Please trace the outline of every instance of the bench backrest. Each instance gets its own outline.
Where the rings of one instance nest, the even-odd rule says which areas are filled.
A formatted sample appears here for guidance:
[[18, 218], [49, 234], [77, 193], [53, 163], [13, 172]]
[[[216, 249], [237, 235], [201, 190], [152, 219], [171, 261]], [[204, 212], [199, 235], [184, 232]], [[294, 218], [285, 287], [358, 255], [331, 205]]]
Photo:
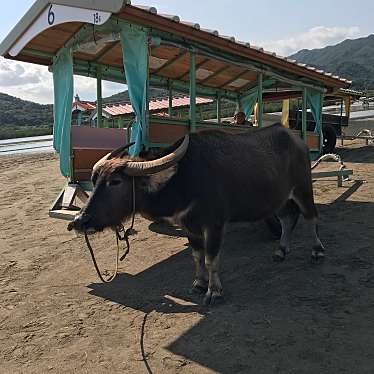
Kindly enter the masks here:
[[115, 149], [123, 146], [127, 144], [127, 129], [103, 128], [91, 128], [89, 127], [71, 126], [71, 146], [72, 168], [72, 178], [74, 182], [83, 181], [89, 181], [91, 177], [92, 168], [97, 161], [108, 153]]

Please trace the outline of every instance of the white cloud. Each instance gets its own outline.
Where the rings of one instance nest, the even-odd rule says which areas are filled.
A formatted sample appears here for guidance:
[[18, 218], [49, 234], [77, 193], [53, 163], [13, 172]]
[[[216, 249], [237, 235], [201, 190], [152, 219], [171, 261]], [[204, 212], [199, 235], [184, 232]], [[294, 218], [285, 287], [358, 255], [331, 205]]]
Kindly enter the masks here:
[[356, 37], [360, 36], [360, 28], [355, 26], [351, 27], [334, 27], [316, 26], [306, 32], [290, 38], [271, 41], [263, 42], [260, 44], [266, 49], [284, 56], [288, 56], [302, 49], [309, 49], [322, 48], [326, 46], [336, 44], [348, 38]]
[[[52, 75], [45, 66], [41, 66], [4, 59], [0, 57], [0, 92], [8, 94], [22, 99], [45, 104], [48, 103], [53, 103], [53, 80]], [[74, 93], [78, 93], [82, 100], [96, 100], [96, 81], [95, 79], [78, 76], [74, 76]], [[126, 85], [103, 81], [103, 96], [106, 97], [126, 89]]]
[[0, 92], [1, 92], [27, 100], [35, 101], [43, 103], [49, 103], [53, 101], [52, 85], [51, 75], [46, 67], [41, 67], [36, 65], [23, 63], [4, 59], [5, 58], [0, 58]]

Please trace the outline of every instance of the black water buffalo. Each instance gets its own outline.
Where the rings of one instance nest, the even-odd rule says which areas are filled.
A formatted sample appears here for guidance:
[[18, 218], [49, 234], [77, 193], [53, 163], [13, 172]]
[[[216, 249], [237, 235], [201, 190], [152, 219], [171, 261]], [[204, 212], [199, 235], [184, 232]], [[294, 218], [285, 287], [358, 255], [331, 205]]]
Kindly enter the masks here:
[[116, 150], [97, 163], [92, 174], [94, 189], [86, 205], [70, 227], [82, 232], [89, 230], [100, 231], [108, 227], [115, 227], [132, 215], [134, 193], [136, 212], [151, 220], [167, 220], [183, 228], [187, 234], [196, 268], [193, 290], [205, 292], [204, 304], [212, 304], [222, 297], [222, 288], [219, 276], [219, 264], [220, 250], [226, 224], [233, 221], [257, 221], [277, 214], [282, 227], [280, 246], [273, 256], [275, 260], [282, 261], [289, 251], [290, 238], [300, 212], [305, 218], [314, 238], [312, 257], [315, 261], [324, 257], [324, 249], [317, 233], [317, 211], [314, 203], [309, 155], [307, 147], [300, 138], [279, 124], [260, 129], [251, 129], [244, 133], [234, 134], [214, 130], [194, 133], [177, 142], [173, 147], [152, 160], [132, 159], [122, 150]]

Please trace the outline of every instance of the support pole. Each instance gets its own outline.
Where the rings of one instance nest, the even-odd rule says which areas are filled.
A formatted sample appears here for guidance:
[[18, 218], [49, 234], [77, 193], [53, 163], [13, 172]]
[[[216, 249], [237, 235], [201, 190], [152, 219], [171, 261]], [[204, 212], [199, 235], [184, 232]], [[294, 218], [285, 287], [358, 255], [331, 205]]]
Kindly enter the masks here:
[[258, 75], [258, 127], [261, 128], [263, 124], [263, 75], [264, 74], [260, 73]]
[[340, 100], [340, 113], [339, 124], [341, 128], [342, 125], [343, 109], [344, 100], [342, 97]]
[[96, 70], [97, 84], [97, 127], [100, 128], [102, 127], [102, 70], [101, 66], [97, 66]]
[[145, 114], [145, 121], [144, 125], [145, 127], [144, 145], [146, 151], [150, 150], [149, 149], [150, 139], [150, 86], [150, 75], [149, 64], [149, 60], [147, 57], [147, 70], [146, 93]]
[[302, 107], [302, 124], [301, 135], [303, 140], [306, 141], [307, 133], [307, 105], [306, 90], [307, 89], [303, 88]]
[[119, 116], [118, 118], [117, 125], [118, 128], [124, 128], [124, 118], [123, 116]]
[[219, 92], [217, 95], [216, 109], [217, 113], [217, 123], [220, 124], [221, 122], [221, 111], [222, 107], [221, 103], [222, 105], [221, 96]]
[[195, 132], [196, 130], [196, 55], [194, 51], [190, 52], [190, 110], [189, 114], [190, 124], [190, 132]]

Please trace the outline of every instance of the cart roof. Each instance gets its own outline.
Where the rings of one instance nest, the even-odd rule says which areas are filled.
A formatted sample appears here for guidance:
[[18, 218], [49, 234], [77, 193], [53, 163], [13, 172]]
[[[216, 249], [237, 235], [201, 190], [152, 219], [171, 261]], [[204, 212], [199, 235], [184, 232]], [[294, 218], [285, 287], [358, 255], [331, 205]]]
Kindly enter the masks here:
[[[177, 16], [158, 14], [156, 8], [131, 5], [130, 1], [116, 0], [54, 0], [53, 5], [74, 8], [80, 8], [98, 11], [114, 20], [121, 20], [151, 28], [161, 33], [165, 33], [182, 38], [189, 43], [209, 48], [213, 52], [229, 54], [256, 64], [266, 69], [324, 87], [330, 92], [349, 87], [351, 82], [342, 78], [270, 52], [244, 42], [238, 41], [233, 37], [221, 36], [218, 31], [204, 29], [198, 24], [183, 21]], [[52, 4], [47, 0], [37, 0], [30, 9], [0, 45], [0, 54], [7, 58], [44, 65], [51, 66], [53, 56], [71, 40], [88, 22], [67, 21], [42, 30], [34, 36], [32, 29]], [[241, 93], [256, 85], [257, 72], [245, 66], [226, 62], [211, 54], [207, 56], [198, 52], [196, 64], [197, 72], [197, 83], [202, 85]], [[188, 51], [177, 46], [160, 44], [152, 47], [149, 66], [151, 74], [173, 80], [189, 81], [189, 58]], [[123, 68], [121, 44], [117, 40], [106, 44], [92, 53], [74, 52], [75, 59], [119, 69]], [[11, 53], [18, 43], [19, 54]], [[22, 38], [27, 40], [26, 45], [21, 45]], [[28, 39], [28, 34], [34, 37]]]

